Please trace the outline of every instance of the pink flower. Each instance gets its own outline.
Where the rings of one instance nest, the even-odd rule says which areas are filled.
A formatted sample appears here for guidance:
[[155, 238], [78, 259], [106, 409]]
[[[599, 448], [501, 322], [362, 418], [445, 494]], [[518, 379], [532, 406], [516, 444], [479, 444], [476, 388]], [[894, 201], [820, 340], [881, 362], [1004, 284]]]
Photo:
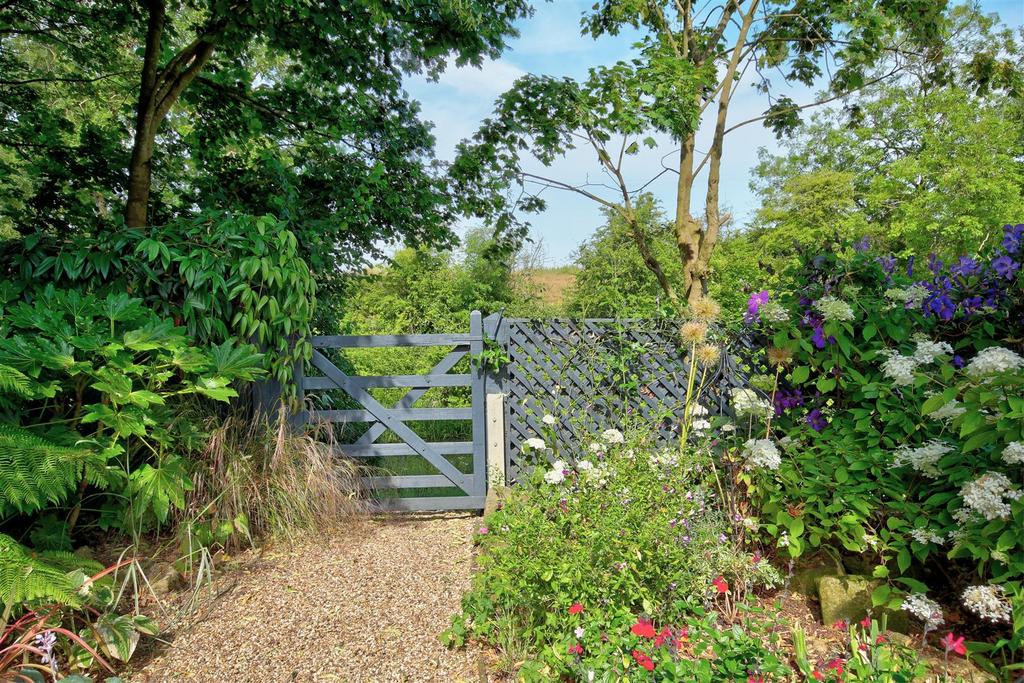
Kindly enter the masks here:
[[478, 530], [478, 534], [483, 535], [489, 534], [489, 530], [487, 526], [480, 526]]
[[727, 593], [729, 589], [728, 584], [723, 576], [719, 576], [713, 580], [712, 584], [716, 589], [718, 593]]
[[569, 646], [568, 650], [569, 654], [573, 654], [575, 655], [582, 656], [583, 652], [583, 646], [577, 643]]
[[964, 644], [965, 638], [962, 636], [956, 636], [950, 631], [944, 638], [940, 639], [940, 644], [942, 644], [947, 653], [954, 652], [959, 655], [964, 656], [968, 653]]
[[870, 616], [866, 616], [859, 622], [862, 627], [868, 630], [871, 626], [871, 620]]
[[632, 655], [635, 661], [643, 668], [649, 672], [654, 671], [655, 665], [652, 659], [645, 654], [638, 650], [633, 650]]
[[750, 674], [748, 677], [747, 683], [765, 683], [764, 677], [759, 675]]
[[657, 635], [655, 629], [652, 623], [640, 619], [631, 627], [631, 632], [635, 635], [646, 638], [653, 638]]
[[671, 631], [668, 626], [665, 626], [658, 634], [655, 638], [655, 645], [659, 647], [663, 645], [667, 641], [671, 639], [672, 635]]
[[568, 609], [570, 615], [576, 615], [581, 613], [585, 610], [582, 604], [578, 602], [574, 602]]
[[831, 626], [836, 630], [846, 630], [848, 626], [846, 620], [838, 620]]

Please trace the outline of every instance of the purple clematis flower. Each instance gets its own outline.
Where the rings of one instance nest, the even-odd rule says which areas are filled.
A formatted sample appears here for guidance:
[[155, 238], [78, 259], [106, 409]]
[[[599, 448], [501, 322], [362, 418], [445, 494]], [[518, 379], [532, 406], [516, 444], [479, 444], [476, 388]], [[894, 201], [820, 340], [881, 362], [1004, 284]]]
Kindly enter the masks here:
[[924, 311], [926, 315], [935, 315], [941, 320], [947, 321], [952, 319], [956, 309], [956, 307], [950, 297], [943, 293], [938, 293], [930, 296], [926, 299], [923, 305]]
[[760, 307], [769, 302], [769, 294], [767, 290], [762, 291], [754, 294], [752, 294], [748, 300], [748, 305], [746, 317], [747, 322], [752, 322], [758, 319], [759, 311]]
[[1012, 279], [1014, 275], [1021, 265], [1015, 261], [1008, 255], [1002, 255], [992, 261], [992, 268], [999, 276], [1008, 279]]
[[950, 268], [950, 272], [961, 277], [970, 277], [976, 275], [980, 272], [980, 265], [975, 259], [965, 256], [960, 258], [958, 262]]
[[821, 432], [829, 423], [822, 413], [821, 410], [816, 408], [808, 413], [809, 414], [805, 417], [805, 421], [815, 432]]
[[823, 328], [819, 324], [814, 327], [814, 331], [812, 335], [812, 341], [817, 349], [824, 349], [826, 345], [826, 340], [823, 332]]
[[861, 253], [866, 252], [870, 249], [870, 238], [866, 236], [854, 244], [854, 250]]
[[1020, 224], [1012, 225], [1009, 224], [1003, 226], [1004, 234], [1002, 244], [1005, 250], [1011, 254], [1015, 254], [1019, 252], [1024, 242], [1024, 223]]

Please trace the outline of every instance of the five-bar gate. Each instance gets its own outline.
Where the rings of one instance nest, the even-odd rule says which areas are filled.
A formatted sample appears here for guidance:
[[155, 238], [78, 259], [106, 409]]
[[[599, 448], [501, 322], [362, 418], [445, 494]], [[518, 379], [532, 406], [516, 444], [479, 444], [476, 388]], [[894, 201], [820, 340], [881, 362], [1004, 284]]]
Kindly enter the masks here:
[[[357, 440], [337, 446], [346, 455], [356, 459], [416, 456], [422, 459], [419, 469], [428, 473], [364, 476], [364, 484], [377, 494], [374, 499], [380, 508], [392, 510], [428, 510], [483, 509], [486, 494], [485, 403], [484, 374], [479, 363], [470, 362], [468, 373], [451, 373], [464, 358], [478, 355], [483, 349], [483, 324], [480, 312], [472, 312], [469, 334], [345, 335], [312, 337], [312, 375], [299, 371], [297, 379], [304, 410], [296, 416], [297, 421], [325, 421], [335, 423], [366, 423], [368, 427]], [[425, 375], [362, 376], [346, 374], [328, 356], [328, 349], [344, 349], [398, 347], [445, 347], [452, 347], [449, 353]], [[472, 441], [426, 442], [407, 422], [434, 420], [472, 420]], [[434, 387], [470, 387], [471, 405], [466, 407], [417, 407], [417, 402]], [[334, 409], [310, 409], [309, 393], [342, 390], [358, 404], [358, 408]], [[384, 405], [371, 394], [370, 389], [386, 387], [408, 388], [408, 392], [394, 405]], [[458, 489], [457, 495], [408, 495], [422, 489], [450, 489]], [[469, 472], [448, 456], [471, 455]], [[399, 441], [385, 444], [379, 440], [388, 431]]]

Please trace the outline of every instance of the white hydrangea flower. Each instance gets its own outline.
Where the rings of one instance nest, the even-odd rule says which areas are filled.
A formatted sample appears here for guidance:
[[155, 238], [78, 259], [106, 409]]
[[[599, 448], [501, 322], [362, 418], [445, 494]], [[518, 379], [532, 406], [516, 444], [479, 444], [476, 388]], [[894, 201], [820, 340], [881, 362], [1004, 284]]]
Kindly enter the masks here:
[[581, 460], [576, 463], [576, 470], [580, 472], [585, 472], [592, 469], [594, 467], [593, 463], [587, 460]]
[[901, 446], [896, 450], [893, 464], [898, 467], [907, 465], [931, 478], [936, 478], [940, 473], [936, 465], [941, 458], [953, 449], [947, 444], [936, 440], [931, 440], [924, 445], [917, 447]]
[[945, 540], [944, 536], [926, 528], [914, 528], [909, 532], [912, 538], [919, 543], [924, 544], [933, 543], [938, 544], [942, 544]]
[[721, 432], [732, 432], [736, 431], [736, 426], [731, 423], [724, 423], [719, 428]]
[[745, 442], [743, 449], [743, 454], [748, 466], [754, 468], [764, 468], [776, 471], [781, 463], [781, 456], [774, 442], [769, 439], [750, 439]]
[[814, 307], [821, 313], [825, 320], [830, 321], [852, 321], [855, 317], [854, 311], [850, 305], [843, 301], [832, 296], [824, 296], [815, 302]]
[[761, 321], [775, 324], [787, 322], [790, 318], [789, 312], [778, 301], [770, 301], [760, 306], [758, 313]]
[[1003, 474], [999, 472], [989, 472], [974, 480], [963, 485], [961, 492], [961, 496], [967, 509], [980, 514], [990, 521], [996, 519], [1009, 517], [1011, 511], [1009, 502], [1021, 498], [1021, 491], [1013, 489], [1010, 480]]
[[1016, 370], [1024, 368], [1024, 357], [1008, 349], [1001, 347], [989, 347], [978, 353], [967, 365], [965, 370], [968, 375], [974, 377], [980, 377], [992, 374]]
[[544, 480], [550, 484], [557, 485], [563, 483], [565, 479], [565, 469], [566, 465], [564, 461], [559, 460], [552, 463], [552, 469], [544, 474]]
[[1011, 465], [1020, 464], [1024, 464], [1024, 442], [1011, 442], [1002, 450], [1002, 458], [1004, 462]]
[[913, 355], [915, 362], [921, 365], [933, 363], [939, 357], [943, 355], [953, 355], [953, 349], [951, 345], [945, 342], [935, 342], [925, 338], [916, 340], [916, 349]]
[[964, 414], [966, 410], [958, 400], [954, 399], [944, 405], [928, 414], [928, 417], [938, 420], [951, 420]]
[[917, 363], [913, 357], [904, 356], [893, 350], [884, 350], [879, 353], [887, 356], [881, 367], [883, 374], [888, 378], [892, 380], [895, 386], [908, 386], [913, 384], [917, 367]]
[[589, 446], [590, 451], [595, 454], [600, 454], [606, 452], [606, 444], [599, 442], [592, 442]]
[[621, 431], [614, 429], [608, 429], [603, 431], [601, 436], [604, 441], [610, 444], [620, 444], [624, 443], [624, 436]]
[[527, 438], [523, 445], [528, 448], [532, 450], [544, 450], [546, 447], [546, 442], [541, 438], [537, 437]]
[[920, 306], [929, 293], [925, 287], [916, 284], [905, 288], [892, 288], [888, 289], [884, 292], [885, 297], [902, 303], [906, 306], [912, 307], [916, 307]]
[[542, 422], [547, 425], [554, 425], [557, 420], [553, 415], [549, 414], [545, 414], [542, 418]]
[[754, 390], [747, 388], [732, 388], [732, 404], [735, 411], [738, 416], [748, 415], [761, 416], [766, 415], [771, 409], [770, 404], [759, 396]]
[[980, 617], [993, 622], [1010, 622], [1012, 615], [1012, 610], [1009, 600], [1005, 597], [1003, 587], [998, 585], [981, 585], [967, 587], [962, 594], [963, 604]]
[[915, 593], [904, 599], [902, 604], [901, 609], [916, 617], [925, 623], [926, 628], [930, 630], [936, 628], [944, 622], [944, 619], [941, 608], [938, 603], [928, 598], [925, 594], [919, 593]]

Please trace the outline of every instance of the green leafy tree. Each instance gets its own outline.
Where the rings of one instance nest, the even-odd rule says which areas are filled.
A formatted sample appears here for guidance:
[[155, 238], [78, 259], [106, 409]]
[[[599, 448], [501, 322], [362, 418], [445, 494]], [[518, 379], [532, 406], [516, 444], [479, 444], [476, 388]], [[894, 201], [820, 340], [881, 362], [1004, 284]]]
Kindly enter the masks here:
[[908, 253], [953, 255], [971, 252], [991, 236], [993, 226], [1018, 221], [1024, 180], [1022, 122], [1024, 55], [1019, 37], [991, 17], [979, 15], [971, 6], [953, 10], [951, 35], [955, 38], [943, 59], [947, 72], [940, 82], [927, 81], [921, 65], [911, 64], [902, 80], [874, 86], [844, 108], [825, 111], [799, 130], [782, 156], [763, 154], [751, 185], [762, 200], [750, 233], [766, 260], [793, 262], [793, 243], [820, 244], [838, 235], [841, 240], [869, 236], [885, 246]]
[[[726, 135], [742, 126], [761, 121], [781, 135], [796, 126], [802, 109], [843, 97], [901, 72], [905, 52], [931, 50], [942, 37], [944, 2], [913, 0], [899, 3], [849, 2], [792, 3], [775, 0], [746, 0], [704, 5], [686, 0], [602, 0], [582, 20], [583, 31], [597, 38], [634, 27], [642, 32], [635, 59], [593, 68], [584, 80], [526, 75], [497, 101], [495, 113], [460, 150], [452, 171], [467, 199], [463, 210], [492, 219], [500, 231], [523, 229], [517, 213], [543, 209], [539, 192], [549, 188], [575, 192], [618, 214], [628, 227], [633, 244], [670, 302], [677, 305], [704, 294], [710, 260], [729, 215], [721, 210], [719, 192]], [[658, 147], [657, 134], [667, 136], [676, 148], [663, 150], [677, 161], [657, 174], [674, 173], [678, 177], [672, 225], [676, 257], [681, 267], [681, 283], [674, 285], [636, 208], [637, 197], [654, 179], [629, 180], [625, 163], [644, 146]], [[575, 147], [590, 148], [607, 184], [574, 182], [548, 173], [530, 171], [523, 162], [528, 156], [546, 166]], [[729, 111], [742, 76], [753, 72], [768, 104], [764, 114], [747, 121], [729, 123]], [[778, 74], [784, 83], [808, 85], [827, 78], [827, 93], [817, 100], [801, 104], [776, 92], [766, 74]], [[707, 118], [713, 126], [709, 150], [700, 154], [695, 143], [699, 126]], [[702, 218], [692, 212], [699, 180], [705, 182]]]
[[418, 119], [418, 106], [401, 90], [404, 76], [413, 72], [435, 76], [449, 63], [474, 64], [500, 53], [515, 21], [530, 11], [522, 0], [495, 2], [356, 2], [316, 4], [296, 0], [224, 2], [220, 0], [76, 3], [26, 0], [0, 5], [0, 166], [10, 174], [1, 184], [0, 213], [8, 227], [25, 234], [42, 227], [58, 232], [91, 230], [122, 220], [129, 227], [155, 226], [206, 208], [231, 209], [254, 215], [270, 214], [292, 223], [314, 270], [331, 269], [338, 262], [378, 252], [380, 240], [404, 239], [413, 243], [449, 240], [450, 201], [442, 174], [431, 162], [433, 142], [428, 125]]

